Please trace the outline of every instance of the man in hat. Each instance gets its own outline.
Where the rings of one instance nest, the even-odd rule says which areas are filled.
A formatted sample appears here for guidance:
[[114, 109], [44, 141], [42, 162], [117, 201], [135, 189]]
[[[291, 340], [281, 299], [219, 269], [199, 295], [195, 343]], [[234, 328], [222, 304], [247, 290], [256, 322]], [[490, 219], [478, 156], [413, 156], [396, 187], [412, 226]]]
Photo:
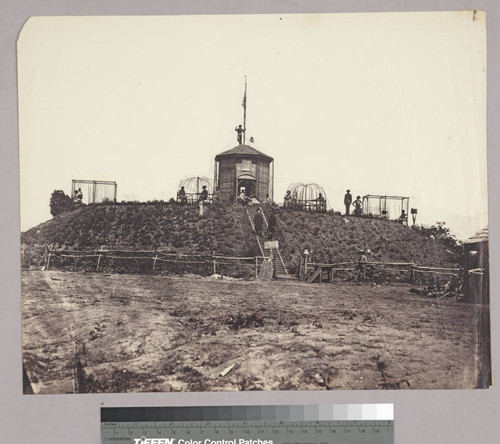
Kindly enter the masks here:
[[316, 200], [317, 201], [316, 210], [319, 212], [325, 212], [326, 210], [326, 200], [322, 194], [320, 192]]
[[255, 231], [258, 236], [263, 236], [262, 227], [263, 229], [263, 217], [260, 209], [257, 209], [257, 211], [254, 217], [254, 225]]
[[272, 209], [268, 221], [268, 237], [270, 240], [274, 240], [274, 236], [276, 229], [277, 221], [274, 209]]
[[208, 193], [207, 188], [204, 184], [202, 187], [202, 192], [200, 194], [200, 201], [206, 201], [208, 198]]
[[345, 195], [344, 200], [344, 204], [346, 209], [346, 213], [344, 214], [349, 215], [350, 213], [350, 207], [352, 203], [352, 195], [350, 194], [350, 190], [348, 189]]
[[288, 189], [284, 197], [284, 202], [283, 207], [285, 208], [289, 208], [291, 205], [292, 196], [291, 195], [291, 191], [289, 190]]
[[235, 128], [235, 130], [237, 133], [237, 140], [239, 145], [241, 145], [243, 142], [243, 137], [245, 130], [242, 126], [241, 123], [239, 126]]
[[403, 224], [407, 224], [407, 215], [404, 209], [403, 208], [400, 216], [398, 220], [399, 222]]
[[360, 250], [359, 252], [359, 256], [357, 261], [356, 270], [357, 270], [356, 281], [359, 285], [360, 283], [360, 278], [363, 284], [364, 283], [366, 278], [366, 270], [367, 258], [364, 250]]
[[183, 186], [178, 190], [177, 195], [177, 201], [183, 204], [187, 203], [187, 199], [184, 186]]
[[356, 199], [353, 203], [354, 209], [354, 215], [357, 216], [361, 216], [362, 214], [362, 202], [360, 196], [358, 195]]

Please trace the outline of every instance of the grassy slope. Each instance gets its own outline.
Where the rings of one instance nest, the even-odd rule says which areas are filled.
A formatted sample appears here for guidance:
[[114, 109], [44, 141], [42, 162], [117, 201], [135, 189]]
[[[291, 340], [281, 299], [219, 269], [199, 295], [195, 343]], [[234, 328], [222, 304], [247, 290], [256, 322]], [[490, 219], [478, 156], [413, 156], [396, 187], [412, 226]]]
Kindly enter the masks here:
[[330, 214], [309, 214], [304, 212], [290, 211], [281, 211], [279, 219], [279, 234], [282, 239], [283, 253], [289, 260], [296, 257], [307, 247], [312, 253], [316, 262], [328, 263], [355, 260], [359, 249], [371, 250], [372, 254], [367, 257], [371, 261], [383, 261], [412, 262], [422, 265], [449, 266], [453, 264], [454, 255], [446, 252], [444, 247], [419, 232], [394, 221], [372, 218], [347, 217]]
[[[131, 249], [151, 249], [156, 248], [181, 253], [210, 253], [214, 250], [219, 254], [241, 256], [252, 256], [258, 254], [256, 243], [250, 232], [249, 223], [243, 208], [235, 205], [210, 206], [203, 217], [198, 216], [198, 206], [181, 206], [161, 204], [133, 204], [85, 206], [72, 212], [63, 214], [22, 234], [22, 243], [33, 246], [49, 243], [63, 244], [71, 248], [94, 248], [101, 247]], [[312, 251], [316, 261], [329, 262], [355, 259], [359, 248], [371, 249], [373, 253], [368, 260], [383, 261], [413, 261], [421, 265], [450, 266], [453, 258], [442, 246], [418, 232], [395, 222], [377, 219], [370, 219], [323, 214], [278, 210], [278, 236], [285, 261], [294, 266], [305, 247]]]
[[219, 254], [234, 254], [240, 256], [254, 253], [254, 243], [252, 237], [247, 236], [248, 222], [246, 215], [241, 208], [234, 206], [225, 207], [217, 206], [211, 207], [205, 217], [200, 217], [198, 206], [182, 206], [163, 204], [126, 204], [122, 205], [97, 205], [87, 206], [72, 212], [63, 214], [22, 234], [22, 243], [31, 244], [55, 243], [74, 248], [93, 248], [104, 246], [109, 248], [138, 249], [159, 249], [182, 253], [204, 253], [211, 254], [214, 249]]

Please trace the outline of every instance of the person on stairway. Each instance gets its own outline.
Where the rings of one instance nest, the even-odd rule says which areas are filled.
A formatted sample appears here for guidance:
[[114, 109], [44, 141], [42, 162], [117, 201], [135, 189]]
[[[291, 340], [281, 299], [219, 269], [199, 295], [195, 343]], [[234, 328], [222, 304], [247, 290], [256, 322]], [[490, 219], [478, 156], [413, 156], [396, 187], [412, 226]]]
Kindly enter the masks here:
[[257, 211], [254, 217], [254, 227], [255, 231], [258, 236], [263, 236], [262, 228], [263, 226], [263, 217], [260, 209], [257, 209]]
[[274, 210], [272, 210], [268, 220], [268, 236], [270, 240], [274, 240], [274, 236], [276, 228], [277, 222], [276, 216]]
[[244, 191], [241, 191], [240, 195], [238, 196], [237, 200], [241, 205], [246, 206], [249, 202], [251, 199], [247, 196], [246, 195]]

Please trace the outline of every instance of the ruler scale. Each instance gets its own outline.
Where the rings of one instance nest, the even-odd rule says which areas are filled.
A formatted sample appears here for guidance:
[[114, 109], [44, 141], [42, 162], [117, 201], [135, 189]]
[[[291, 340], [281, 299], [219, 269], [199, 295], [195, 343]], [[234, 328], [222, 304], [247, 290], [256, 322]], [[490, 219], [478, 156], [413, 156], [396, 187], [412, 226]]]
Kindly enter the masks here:
[[361, 405], [298, 406], [260, 406], [188, 407], [165, 407], [101, 408], [101, 443], [162, 444], [364, 444], [394, 444], [393, 404], [365, 404]]

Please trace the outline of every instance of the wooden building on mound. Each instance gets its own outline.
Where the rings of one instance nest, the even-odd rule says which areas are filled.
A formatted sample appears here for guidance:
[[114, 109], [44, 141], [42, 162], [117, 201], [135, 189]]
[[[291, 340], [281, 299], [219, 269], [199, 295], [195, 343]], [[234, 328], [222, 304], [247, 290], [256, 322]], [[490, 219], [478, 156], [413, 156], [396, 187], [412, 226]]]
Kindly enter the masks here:
[[474, 235], [463, 243], [463, 257], [464, 279], [462, 288], [466, 301], [476, 304], [479, 321], [477, 325], [479, 345], [477, 354], [478, 364], [478, 388], [489, 388], [492, 384], [491, 361], [491, 344], [490, 337], [491, 333], [490, 314], [489, 267], [489, 241], [488, 228], [485, 228]]
[[463, 290], [464, 294], [468, 300], [478, 304], [489, 304], [489, 244], [488, 227], [477, 233], [472, 237], [463, 242], [463, 257], [464, 279]]
[[273, 200], [274, 163], [273, 158], [265, 154], [246, 144], [242, 144], [219, 154], [215, 157], [214, 172], [214, 183], [215, 189], [219, 189], [220, 196], [222, 201], [229, 202], [235, 201], [237, 197], [242, 191], [249, 197], [255, 196], [260, 201], [264, 201], [268, 195], [271, 200]]

